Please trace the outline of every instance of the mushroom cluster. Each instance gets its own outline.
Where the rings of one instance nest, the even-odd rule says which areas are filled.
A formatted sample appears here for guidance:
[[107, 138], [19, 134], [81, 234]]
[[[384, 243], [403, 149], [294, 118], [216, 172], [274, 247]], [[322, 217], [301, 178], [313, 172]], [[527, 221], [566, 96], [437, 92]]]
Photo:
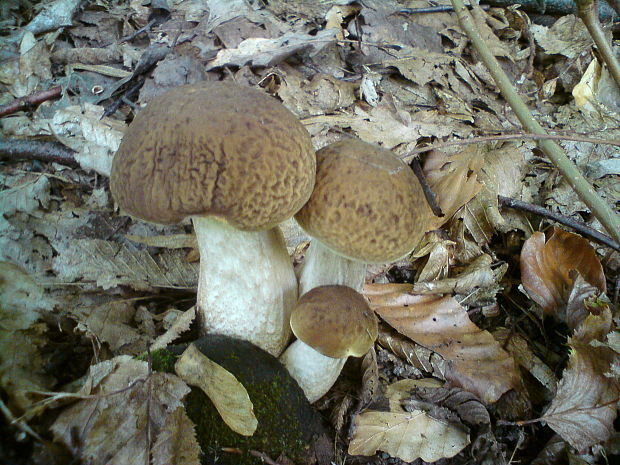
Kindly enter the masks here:
[[250, 341], [272, 354], [279, 355], [290, 339], [289, 315], [297, 299], [297, 283], [283, 239], [277, 225], [297, 212], [309, 198], [315, 181], [316, 161], [309, 134], [295, 116], [276, 100], [258, 90], [222, 82], [203, 82], [175, 88], [151, 100], [129, 126], [113, 161], [111, 176], [111, 192], [122, 210], [143, 220], [163, 224], [177, 223], [189, 216], [193, 221], [200, 253], [200, 273], [198, 286], [197, 307], [203, 333], [220, 333]]

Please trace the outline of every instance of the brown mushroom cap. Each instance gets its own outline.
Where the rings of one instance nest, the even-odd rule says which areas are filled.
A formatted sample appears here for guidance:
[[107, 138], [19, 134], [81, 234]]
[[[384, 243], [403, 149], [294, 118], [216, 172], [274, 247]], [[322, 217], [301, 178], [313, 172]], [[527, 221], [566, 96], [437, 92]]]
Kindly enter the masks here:
[[300, 298], [291, 316], [291, 327], [296, 337], [322, 354], [334, 358], [345, 358], [349, 356], [362, 356], [371, 348], [378, 334], [378, 323], [375, 315], [362, 295], [350, 287], [339, 285], [327, 285], [314, 288]]
[[155, 98], [140, 112], [129, 126], [113, 161], [111, 176], [111, 192], [121, 208], [133, 215], [148, 221], [166, 224], [178, 222], [187, 216], [207, 214], [216, 215], [241, 230], [258, 230], [270, 228], [290, 217], [307, 201], [314, 184], [316, 159], [308, 133], [295, 116], [275, 99], [258, 90], [222, 82], [201, 82], [175, 88]]
[[432, 215], [421, 186], [413, 171], [390, 151], [357, 139], [346, 139], [325, 147], [317, 152], [317, 176], [315, 188], [308, 202], [295, 216], [296, 220], [307, 233], [334, 252], [350, 259], [371, 263], [388, 263], [404, 256], [418, 244], [426, 231]]

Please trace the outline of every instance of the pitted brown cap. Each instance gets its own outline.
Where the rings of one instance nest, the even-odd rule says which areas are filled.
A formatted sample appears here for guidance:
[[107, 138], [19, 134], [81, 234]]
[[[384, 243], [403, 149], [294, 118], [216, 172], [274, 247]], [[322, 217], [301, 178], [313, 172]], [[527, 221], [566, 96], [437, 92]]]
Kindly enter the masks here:
[[175, 88], [154, 99], [140, 112], [129, 126], [113, 161], [111, 176], [111, 192], [121, 208], [132, 215], [148, 221], [166, 224], [178, 222], [190, 215], [216, 215], [241, 230], [258, 230], [270, 228], [292, 216], [308, 199], [315, 181], [316, 159], [308, 133], [295, 116], [275, 99], [257, 90], [223, 82], [203, 82]]
[[420, 241], [427, 229], [432, 213], [426, 201], [421, 185], [412, 170], [390, 151], [357, 139], [346, 139], [325, 147], [317, 152], [317, 178], [314, 190], [308, 202], [294, 217], [305, 231], [334, 252], [350, 259], [371, 263], [388, 263], [402, 257], [411, 251]]
[[291, 327], [296, 337], [322, 354], [334, 358], [345, 358], [349, 356], [359, 357], [365, 354], [373, 345], [378, 333], [378, 323], [376, 317], [363, 296], [350, 287], [339, 285], [327, 285], [314, 288], [301, 297], [291, 315]]

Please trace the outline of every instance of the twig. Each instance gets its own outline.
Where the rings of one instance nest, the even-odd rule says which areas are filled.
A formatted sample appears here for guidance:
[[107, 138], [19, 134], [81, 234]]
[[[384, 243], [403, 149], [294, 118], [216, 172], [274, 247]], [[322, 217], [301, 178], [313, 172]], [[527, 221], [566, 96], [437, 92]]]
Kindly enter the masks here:
[[18, 98], [7, 104], [0, 106], [0, 117], [6, 116], [29, 108], [40, 104], [46, 101], [58, 98], [61, 96], [62, 90], [61, 86], [57, 86], [47, 90], [34, 93], [24, 97]]
[[249, 450], [249, 453], [254, 456], [261, 459], [264, 462], [269, 465], [281, 465], [281, 464], [273, 460], [268, 456], [265, 453], [254, 450]]
[[607, 236], [581, 222], [551, 211], [539, 206], [523, 202], [516, 199], [500, 196], [498, 196], [499, 204], [505, 207], [527, 212], [532, 213], [557, 222], [571, 228], [585, 236], [586, 236], [599, 243], [620, 252], [620, 245]]
[[[513, 87], [512, 83], [478, 32], [472, 16], [466, 8], [462, 0], [451, 0], [455, 10], [461, 28], [465, 31], [505, 99], [528, 132], [536, 134], [546, 134], [544, 129], [532, 116], [527, 106]], [[620, 244], [620, 217], [597, 193], [567, 156], [563, 149], [554, 141], [547, 139], [543, 139], [538, 142], [540, 147], [557, 168], [582, 201], [588, 206], [593, 214], [601, 223], [615, 240]]]
[[445, 142], [434, 144], [424, 147], [417, 148], [400, 157], [404, 162], [408, 163], [418, 154], [433, 150], [454, 146], [463, 146], [493, 141], [512, 140], [542, 140], [546, 139], [553, 140], [566, 140], [596, 144], [602, 144], [620, 147], [620, 140], [609, 140], [585, 137], [553, 134], [537, 134], [520, 133], [516, 134], [503, 134], [491, 136], [484, 136]]
[[428, 184], [427, 180], [424, 174], [418, 158], [414, 158], [412, 161], [412, 166], [413, 170], [419, 181], [422, 188], [427, 201], [434, 215], [438, 217], [443, 217], [444, 215], [437, 201], [436, 194], [432, 190]]
[[62, 164], [74, 168], [80, 166], [74, 156], [76, 152], [60, 143], [51, 141], [31, 140], [0, 137], [0, 160], [14, 161], [25, 160], [37, 160]]
[[602, 58], [618, 87], [620, 87], [620, 63], [616, 57], [602, 29], [598, 16], [598, 4], [597, 0], [576, 0], [578, 11], [578, 15], [586, 26]]
[[138, 29], [132, 33], [120, 39], [119, 43], [124, 43], [134, 39], [136, 37], [141, 34], [145, 32], [149, 32], [153, 25], [156, 23], [157, 19], [153, 19], [150, 21], [144, 26]]

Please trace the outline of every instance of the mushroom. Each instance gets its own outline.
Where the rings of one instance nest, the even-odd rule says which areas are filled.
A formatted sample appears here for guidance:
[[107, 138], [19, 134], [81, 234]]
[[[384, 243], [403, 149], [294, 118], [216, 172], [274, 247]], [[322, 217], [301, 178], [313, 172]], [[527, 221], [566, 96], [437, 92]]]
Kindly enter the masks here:
[[248, 340], [274, 355], [279, 355], [290, 338], [289, 317], [298, 295], [295, 275], [278, 224], [293, 215], [307, 200], [314, 184], [316, 161], [309, 134], [295, 116], [276, 100], [258, 90], [222, 82], [202, 82], [175, 88], [151, 100], [129, 126], [113, 161], [110, 184], [113, 197], [122, 209], [132, 215], [147, 221], [164, 224], [178, 223], [188, 216], [193, 220], [201, 259], [197, 299], [197, 307], [203, 334], [218, 333]]
[[367, 263], [389, 263], [405, 256], [418, 244], [429, 226], [432, 215], [421, 186], [413, 171], [390, 151], [357, 139], [345, 139], [325, 147], [317, 152], [317, 176], [315, 188], [309, 200], [295, 216], [298, 223], [313, 239], [300, 272], [300, 296], [317, 286], [325, 284], [343, 284], [360, 291], [363, 286]]
[[291, 316], [291, 325], [293, 332], [298, 339], [289, 346], [279, 358], [304, 391], [310, 402], [314, 402], [324, 395], [334, 383], [349, 356], [359, 357], [365, 354], [373, 345], [378, 333], [378, 320], [362, 295], [350, 287], [339, 285], [327, 285], [313, 288], [299, 299]]

